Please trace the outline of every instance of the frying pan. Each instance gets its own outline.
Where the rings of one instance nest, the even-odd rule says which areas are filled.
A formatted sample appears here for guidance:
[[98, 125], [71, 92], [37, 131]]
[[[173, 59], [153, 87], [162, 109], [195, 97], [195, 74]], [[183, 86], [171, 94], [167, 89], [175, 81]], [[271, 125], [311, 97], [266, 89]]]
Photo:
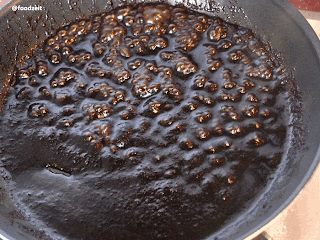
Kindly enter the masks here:
[[[265, 225], [283, 210], [299, 193], [314, 172], [319, 160], [320, 127], [318, 125], [320, 117], [320, 43], [316, 35], [308, 23], [292, 4], [285, 0], [215, 0], [175, 1], [167, 0], [170, 4], [181, 3], [192, 9], [218, 16], [226, 20], [252, 29], [281, 54], [284, 59], [285, 64], [296, 80], [297, 85], [292, 88], [296, 95], [300, 95], [301, 109], [297, 104], [290, 107], [296, 110], [295, 115], [301, 115], [300, 123], [292, 122], [299, 131], [295, 131], [295, 141], [298, 147], [290, 148], [283, 160], [273, 179], [262, 194], [254, 201], [248, 209], [240, 214], [219, 231], [207, 238], [213, 240], [227, 240], [244, 239]], [[120, 5], [128, 3], [137, 3], [142, 1], [128, 0], [108, 0], [104, 1], [86, 0], [77, 1], [65, 0], [56, 1], [30, 0], [20, 0], [9, 2], [0, 12], [0, 87], [11, 85], [5, 81], [7, 74], [11, 71], [15, 61], [19, 60], [26, 52], [46, 38], [51, 31], [76, 19], [88, 17], [89, 15], [111, 10]], [[0, 194], [0, 234], [10, 239], [46, 239], [46, 236], [36, 229], [21, 216], [10, 200], [2, 182]], [[12, 11], [12, 5], [30, 6], [30, 4], [42, 6], [43, 11]], [[155, 2], [155, 0], [149, 0], [146, 2]]]

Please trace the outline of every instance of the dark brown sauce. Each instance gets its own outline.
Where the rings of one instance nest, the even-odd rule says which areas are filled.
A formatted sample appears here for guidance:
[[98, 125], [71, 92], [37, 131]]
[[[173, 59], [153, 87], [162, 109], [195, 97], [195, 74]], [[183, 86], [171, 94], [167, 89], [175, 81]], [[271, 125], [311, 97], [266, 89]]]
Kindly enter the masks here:
[[46, 231], [74, 239], [201, 239], [219, 229], [232, 214], [240, 211], [265, 185], [274, 170], [280, 162], [286, 137], [288, 106], [283, 80], [285, 75], [284, 67], [277, 62], [266, 45], [248, 29], [227, 23], [218, 18], [163, 4], [157, 4], [123, 8], [71, 24], [59, 30], [56, 35], [52, 36], [32, 56], [28, 56], [15, 65], [14, 78], [15, 84], [11, 89], [1, 113], [1, 159], [5, 169], [11, 173], [14, 184], [13, 197], [21, 210], [38, 226], [46, 225]]

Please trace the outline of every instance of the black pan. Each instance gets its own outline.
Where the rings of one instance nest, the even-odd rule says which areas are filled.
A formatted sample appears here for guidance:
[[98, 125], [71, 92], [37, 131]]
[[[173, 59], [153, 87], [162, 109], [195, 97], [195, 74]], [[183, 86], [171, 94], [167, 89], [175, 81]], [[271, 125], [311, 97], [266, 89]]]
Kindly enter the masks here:
[[[265, 191], [254, 203], [250, 208], [240, 214], [235, 221], [227, 225], [220, 231], [207, 238], [209, 239], [226, 240], [243, 239], [257, 231], [280, 213], [284, 208], [288, 206], [299, 193], [314, 172], [319, 160], [320, 129], [318, 125], [320, 117], [320, 42], [313, 30], [296, 8], [286, 0], [224, 0], [207, 1], [195, 0], [195, 2], [182, 1], [187, 7], [219, 16], [224, 19], [252, 29], [275, 49], [282, 54], [287, 68], [291, 70], [297, 84], [297, 88], [301, 94], [302, 112], [301, 128], [304, 133], [296, 139], [303, 139], [303, 144], [291, 149], [285, 157], [274, 178]], [[0, 11], [0, 86], [5, 85], [5, 78], [12, 69], [14, 62], [22, 57], [29, 49], [42, 41], [51, 30], [76, 19], [86, 17], [91, 14], [109, 10], [125, 2], [116, 0], [102, 1], [89, 0], [75, 1], [49, 1], [22, 0], [11, 2]], [[1, 190], [0, 219], [0, 233], [10, 239], [41, 239], [45, 237], [18, 214], [2, 186]], [[11, 9], [13, 5], [29, 6], [33, 4], [42, 6], [44, 10], [35, 12], [22, 11], [14, 13]], [[127, 0], [130, 3], [142, 1]], [[179, 1], [165, 1], [171, 3], [176, 3]]]

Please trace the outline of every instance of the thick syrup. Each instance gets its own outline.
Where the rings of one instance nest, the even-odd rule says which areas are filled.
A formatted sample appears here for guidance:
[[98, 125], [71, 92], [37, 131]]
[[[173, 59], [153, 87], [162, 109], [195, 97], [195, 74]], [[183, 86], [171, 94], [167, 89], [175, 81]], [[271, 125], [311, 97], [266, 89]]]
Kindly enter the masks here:
[[284, 68], [274, 58], [269, 49], [251, 30], [225, 22], [218, 18], [163, 4], [129, 6], [73, 23], [60, 29], [31, 55], [26, 57], [16, 64], [14, 74], [15, 85], [11, 89], [1, 113], [1, 159], [6, 170], [10, 172], [15, 183], [13, 197], [23, 212], [37, 225], [69, 239], [200, 239], [217, 230], [234, 212], [238, 212], [263, 188], [282, 157], [287, 126], [286, 117], [288, 106], [285, 98], [288, 94], [283, 86], [285, 74]]

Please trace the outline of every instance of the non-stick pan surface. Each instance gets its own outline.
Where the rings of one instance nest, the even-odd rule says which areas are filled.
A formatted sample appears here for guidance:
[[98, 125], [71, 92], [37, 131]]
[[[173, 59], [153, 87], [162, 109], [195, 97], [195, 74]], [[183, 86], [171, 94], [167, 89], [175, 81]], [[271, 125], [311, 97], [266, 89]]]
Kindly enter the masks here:
[[[301, 96], [302, 110], [298, 105], [291, 108], [297, 109], [297, 113], [302, 115], [301, 124], [302, 134], [295, 139], [303, 140], [303, 144], [289, 150], [285, 157], [274, 178], [264, 193], [256, 199], [253, 205], [246, 211], [241, 213], [236, 220], [228, 224], [219, 232], [212, 235], [207, 239], [223, 239], [227, 240], [242, 239], [255, 232], [279, 214], [297, 195], [309, 179], [318, 164], [319, 158], [320, 129], [318, 125], [320, 117], [320, 43], [315, 33], [300, 13], [286, 0], [257, 0], [199, 1], [182, 3], [194, 10], [204, 11], [210, 14], [217, 15], [226, 20], [247, 27], [251, 28], [283, 56], [287, 68], [291, 71], [297, 83], [297, 87]], [[93, 0], [71, 1], [67, 0], [55, 1], [12, 1], [0, 11], [0, 86], [4, 85], [7, 74], [11, 71], [15, 61], [19, 60], [29, 49], [44, 40], [51, 30], [77, 19], [104, 11], [108, 11], [122, 4], [139, 2], [137, 1], [97, 1]], [[31, 226], [15, 210], [3, 186], [1, 191], [0, 220], [1, 233], [11, 239], [40, 239], [45, 237]], [[43, 10], [34, 12], [22, 11], [12, 12], [12, 5], [30, 6], [31, 4], [42, 6]], [[179, 1], [165, 1], [173, 4]], [[292, 123], [298, 125], [297, 121]]]

